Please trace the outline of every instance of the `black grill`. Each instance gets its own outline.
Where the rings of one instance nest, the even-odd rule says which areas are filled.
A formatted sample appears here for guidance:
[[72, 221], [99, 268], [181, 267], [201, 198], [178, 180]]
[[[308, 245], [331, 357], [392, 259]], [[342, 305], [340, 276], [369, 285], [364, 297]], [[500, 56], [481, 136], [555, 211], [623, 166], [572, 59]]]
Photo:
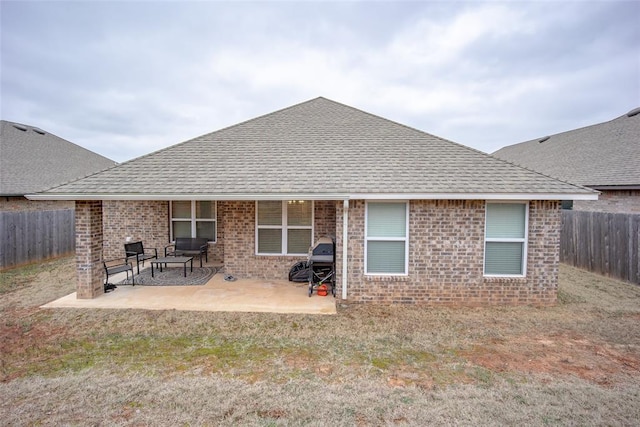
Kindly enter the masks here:
[[320, 239], [310, 248], [307, 261], [309, 272], [309, 296], [313, 295], [313, 291], [322, 285], [325, 285], [335, 298], [335, 243], [333, 239], [325, 237]]

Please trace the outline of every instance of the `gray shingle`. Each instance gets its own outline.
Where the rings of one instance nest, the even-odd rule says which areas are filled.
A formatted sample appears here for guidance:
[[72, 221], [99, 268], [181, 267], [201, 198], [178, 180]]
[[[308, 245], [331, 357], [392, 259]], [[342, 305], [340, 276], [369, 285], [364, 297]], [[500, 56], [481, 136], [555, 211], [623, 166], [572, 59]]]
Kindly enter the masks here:
[[472, 149], [324, 98], [318, 98], [211, 133], [133, 160], [108, 170], [48, 191], [48, 194], [103, 195], [145, 195], [156, 196], [176, 194], [193, 196], [213, 194], [236, 195], [276, 195], [289, 193], [314, 195], [331, 194], [409, 194], [530, 193], [589, 194], [588, 190], [529, 171]]
[[597, 188], [608, 186], [636, 186], [640, 189], [640, 115], [629, 117], [626, 114], [613, 120], [598, 124], [553, 135], [543, 142], [538, 142], [541, 138], [505, 147], [495, 152], [495, 156], [558, 178], [581, 185]]
[[95, 153], [40, 129], [31, 126], [2, 120], [0, 124], [0, 196], [22, 195], [38, 192], [88, 175], [95, 172], [114, 166], [116, 162]]

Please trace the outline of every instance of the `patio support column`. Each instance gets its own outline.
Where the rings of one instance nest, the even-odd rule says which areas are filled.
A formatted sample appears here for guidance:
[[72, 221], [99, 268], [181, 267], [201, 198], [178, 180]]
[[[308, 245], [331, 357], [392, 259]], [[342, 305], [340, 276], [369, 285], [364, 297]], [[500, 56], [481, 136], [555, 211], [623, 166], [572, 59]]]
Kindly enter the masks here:
[[103, 245], [103, 230], [102, 201], [76, 201], [75, 206], [76, 259], [77, 281], [77, 299], [89, 299], [94, 298], [100, 295], [104, 292], [103, 281], [102, 255]]
[[343, 200], [343, 219], [342, 240], [343, 238], [342, 247], [343, 254], [342, 257], [342, 299], [345, 300], [347, 299], [347, 274], [348, 270], [347, 266], [348, 254], [348, 218], [349, 200]]

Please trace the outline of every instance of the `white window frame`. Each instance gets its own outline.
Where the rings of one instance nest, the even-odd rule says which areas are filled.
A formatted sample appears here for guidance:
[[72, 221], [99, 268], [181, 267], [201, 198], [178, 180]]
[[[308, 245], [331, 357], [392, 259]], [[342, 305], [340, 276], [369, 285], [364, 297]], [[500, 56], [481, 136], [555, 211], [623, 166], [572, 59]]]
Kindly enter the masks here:
[[209, 243], [217, 243], [217, 234], [218, 230], [217, 223], [217, 201], [212, 200], [209, 202], [212, 202], [214, 207], [214, 219], [206, 218], [196, 218], [196, 201], [191, 199], [191, 211], [190, 218], [173, 218], [173, 208], [172, 210], [173, 201], [169, 201], [170, 229], [170, 241], [175, 242], [173, 227], [174, 221], [179, 222], [191, 222], [191, 237], [194, 238], [196, 237], [197, 227], [197, 222], [211, 222], [215, 223], [215, 227], [214, 240], [208, 240]]
[[[528, 240], [529, 220], [529, 201], [487, 201], [485, 205], [485, 228], [483, 248], [483, 277], [505, 277], [522, 278], [526, 277], [527, 271]], [[524, 238], [487, 238], [487, 204], [520, 204], [525, 205], [525, 211]], [[486, 273], [486, 246], [487, 242], [510, 243], [523, 243], [523, 253], [521, 269], [522, 274], [490, 274]]]
[[[259, 225], [258, 218], [259, 201], [255, 201], [255, 255], [264, 256], [297, 256], [308, 255], [308, 252], [302, 253], [287, 253], [288, 243], [288, 230], [310, 230], [310, 242], [313, 246], [314, 235], [315, 213], [315, 205], [313, 201], [307, 200], [303, 201], [311, 203], [311, 226], [288, 226], [288, 211], [287, 206], [289, 202], [296, 203], [297, 201], [282, 200], [282, 216], [281, 225]], [[263, 253], [259, 252], [259, 229], [280, 229], [282, 233], [282, 244], [280, 253]]]
[[[409, 266], [409, 229], [410, 207], [409, 201], [405, 200], [372, 200], [365, 203], [365, 225], [364, 233], [365, 237], [364, 246], [364, 267], [365, 275], [370, 276], [408, 276]], [[382, 237], [368, 236], [368, 221], [369, 203], [382, 203], [405, 204], [406, 207], [405, 212], [405, 237]], [[403, 273], [368, 273], [368, 241], [404, 241], [405, 245], [405, 264]]]

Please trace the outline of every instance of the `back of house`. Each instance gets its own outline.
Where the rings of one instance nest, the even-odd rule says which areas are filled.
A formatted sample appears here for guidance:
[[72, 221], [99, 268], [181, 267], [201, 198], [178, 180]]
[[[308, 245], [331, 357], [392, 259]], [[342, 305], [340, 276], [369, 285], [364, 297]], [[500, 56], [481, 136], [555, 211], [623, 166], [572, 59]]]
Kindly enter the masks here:
[[241, 278], [286, 279], [292, 265], [307, 258], [308, 248], [327, 235], [335, 240], [336, 297], [345, 302], [364, 303], [447, 305], [528, 304], [546, 305], [556, 303], [561, 200], [596, 200], [596, 191], [548, 177], [453, 142], [324, 98], [316, 98], [173, 146], [79, 180], [29, 196], [33, 200], [72, 200], [76, 202], [77, 239], [93, 243], [77, 250], [78, 298], [94, 298], [103, 294], [100, 260], [120, 255], [125, 240], [144, 241], [145, 247], [162, 247], [180, 237], [207, 237], [209, 256], [223, 264], [226, 273]]

